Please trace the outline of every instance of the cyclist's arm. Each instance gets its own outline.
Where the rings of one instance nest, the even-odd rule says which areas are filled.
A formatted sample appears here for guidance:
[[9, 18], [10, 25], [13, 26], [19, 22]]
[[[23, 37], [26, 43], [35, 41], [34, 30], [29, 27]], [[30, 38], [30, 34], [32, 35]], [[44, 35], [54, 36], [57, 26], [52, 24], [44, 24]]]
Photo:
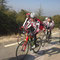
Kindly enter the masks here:
[[47, 22], [45, 21], [43, 21], [43, 25], [46, 25]]
[[28, 19], [27, 17], [24, 23], [23, 22], [23, 26], [24, 28]]
[[50, 23], [51, 28], [49, 29], [53, 29], [55, 25], [53, 20], [51, 24]]
[[34, 31], [35, 34], [39, 32], [40, 31], [39, 26], [40, 28], [40, 22], [37, 22], [36, 25], [36, 29]]

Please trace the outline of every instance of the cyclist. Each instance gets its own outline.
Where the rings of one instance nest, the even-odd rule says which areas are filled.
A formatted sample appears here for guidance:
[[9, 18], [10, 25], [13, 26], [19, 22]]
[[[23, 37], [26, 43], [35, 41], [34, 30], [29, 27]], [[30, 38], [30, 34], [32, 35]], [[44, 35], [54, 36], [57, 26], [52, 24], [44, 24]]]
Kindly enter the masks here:
[[35, 13], [31, 13], [30, 15], [31, 19], [31, 25], [34, 29], [33, 33], [32, 31], [34, 38], [34, 43], [36, 47], [38, 44], [36, 44], [36, 40], [37, 40], [36, 36], [39, 32], [41, 29], [42, 31], [44, 27], [42, 22], [38, 19], [36, 18]]
[[27, 13], [26, 16], [25, 22], [24, 22], [22, 27], [21, 25], [21, 28], [25, 28], [25, 27], [27, 24], [27, 22], [30, 18], [30, 13]]
[[[46, 29], [50, 30], [50, 38], [51, 36], [51, 31], [54, 27], [54, 22], [51, 17], [47, 17], [46, 17], [44, 22], [43, 20], [43, 23], [46, 28]], [[48, 34], [48, 33], [47, 32], [47, 34]]]
[[[39, 32], [39, 31], [43, 29], [43, 25], [41, 21], [40, 20], [36, 18], [35, 13], [31, 13], [30, 16], [29, 20], [26, 21], [27, 24], [25, 26], [25, 30], [29, 31], [30, 29], [32, 32], [32, 34], [34, 38], [34, 42], [35, 46], [33, 48], [36, 46], [37, 46], [36, 41], [37, 40], [36, 36]], [[27, 33], [29, 33], [28, 31], [26, 34], [26, 41], [28, 41], [28, 37]]]
[[[29, 23], [30, 17], [30, 13], [26, 13], [26, 18], [23, 24], [23, 26], [21, 26], [20, 31], [22, 29], [27, 30], [27, 27], [30, 22]], [[26, 40], [28, 40], [27, 37], [27, 33], [25, 34], [26, 36]]]

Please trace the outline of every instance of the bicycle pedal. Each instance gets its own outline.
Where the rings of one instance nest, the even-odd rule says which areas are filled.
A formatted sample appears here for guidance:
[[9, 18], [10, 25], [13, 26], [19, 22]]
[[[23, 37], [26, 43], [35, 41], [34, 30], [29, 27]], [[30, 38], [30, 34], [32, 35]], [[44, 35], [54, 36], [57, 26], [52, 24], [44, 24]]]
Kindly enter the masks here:
[[35, 47], [38, 47], [39, 45], [37, 43]]
[[30, 50], [32, 50], [36, 47], [35, 46], [36, 45], [31, 46]]
[[30, 48], [30, 51], [34, 49], [35, 48]]
[[31, 46], [30, 48], [30, 52], [32, 50]]
[[22, 49], [21, 51], [25, 52], [26, 51]]

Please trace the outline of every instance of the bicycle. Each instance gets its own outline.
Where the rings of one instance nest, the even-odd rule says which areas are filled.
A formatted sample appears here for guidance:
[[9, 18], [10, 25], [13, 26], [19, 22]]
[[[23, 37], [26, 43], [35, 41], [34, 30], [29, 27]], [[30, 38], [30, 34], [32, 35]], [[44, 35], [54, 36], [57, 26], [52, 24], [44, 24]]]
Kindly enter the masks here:
[[[41, 39], [42, 38], [38, 37], [36, 43], [37, 44], [39, 45], [34, 47], [36, 48], [31, 49], [34, 44], [34, 39], [32, 35], [31, 34], [31, 30], [29, 34], [28, 32], [28, 41], [23, 41], [20, 43], [18, 45], [16, 49], [16, 54], [17, 60], [23, 60], [28, 53], [29, 49], [31, 51], [32, 49], [34, 53], [36, 53], [40, 50], [42, 42], [41, 43]], [[23, 55], [22, 56], [22, 54], [23, 54]]]
[[45, 46], [46, 41], [48, 43], [52, 42], [51, 41], [51, 38], [50, 40], [51, 34], [51, 30], [50, 29], [46, 29], [45, 27], [45, 31], [43, 31], [44, 34], [42, 38], [42, 46]]
[[21, 40], [25, 39], [25, 35], [23, 33], [21, 34], [17, 34], [17, 43], [20, 44], [20, 40]]

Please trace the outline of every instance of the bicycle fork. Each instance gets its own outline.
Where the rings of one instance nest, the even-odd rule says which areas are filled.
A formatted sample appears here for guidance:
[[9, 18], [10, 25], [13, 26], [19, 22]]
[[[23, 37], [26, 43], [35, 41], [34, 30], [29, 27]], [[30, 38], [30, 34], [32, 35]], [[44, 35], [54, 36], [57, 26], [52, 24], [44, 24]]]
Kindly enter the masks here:
[[22, 50], [25, 51], [26, 49], [27, 42], [24, 42], [22, 46]]

